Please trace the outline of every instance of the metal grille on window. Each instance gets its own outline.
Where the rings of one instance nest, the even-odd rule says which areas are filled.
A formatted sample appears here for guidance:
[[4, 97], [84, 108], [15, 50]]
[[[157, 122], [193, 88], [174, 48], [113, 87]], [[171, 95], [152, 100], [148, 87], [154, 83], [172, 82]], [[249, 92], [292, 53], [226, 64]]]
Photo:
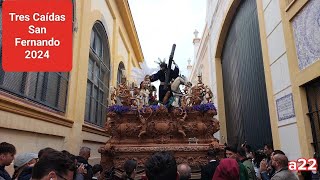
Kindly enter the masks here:
[[320, 157], [320, 78], [318, 78], [305, 86], [306, 91], [307, 95], [308, 106], [309, 110], [308, 117], [309, 115], [312, 131], [313, 141], [312, 145], [313, 144], [315, 151], [315, 156], [318, 160], [319, 163]]
[[107, 104], [108, 104], [109, 87], [110, 67], [109, 50], [107, 44], [103, 43], [108, 41], [104, 35], [105, 31], [100, 23], [97, 23], [91, 32], [90, 49], [88, 67], [88, 74], [87, 85], [86, 98], [85, 121], [99, 126], [102, 126], [105, 121]]
[[0, 71], [0, 88], [1, 90], [14, 95], [46, 106], [57, 111], [65, 112], [66, 108], [66, 103], [68, 83], [68, 73], [52, 72], [28, 72], [30, 73], [24, 72], [19, 73], [13, 72], [4, 72], [1, 66]]
[[[2, 12], [0, 11], [0, 20], [1, 18], [0, 27], [0, 37], [1, 49], [0, 62], [1, 66], [0, 71], [0, 90], [19, 97], [45, 106], [60, 112], [65, 112], [66, 108], [66, 102], [69, 76], [68, 73], [54, 72], [23, 72], [19, 73], [13, 72], [11, 73], [5, 72], [2, 68]], [[0, 10], [3, 8], [1, 6]]]

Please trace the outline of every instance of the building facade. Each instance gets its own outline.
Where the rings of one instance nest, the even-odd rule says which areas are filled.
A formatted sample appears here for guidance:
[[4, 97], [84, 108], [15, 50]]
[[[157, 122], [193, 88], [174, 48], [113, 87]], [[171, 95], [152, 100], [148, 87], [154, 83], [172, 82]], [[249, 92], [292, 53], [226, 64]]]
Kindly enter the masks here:
[[37, 152], [44, 147], [50, 147], [60, 150], [67, 150], [77, 155], [81, 146], [87, 146], [91, 148], [91, 163], [98, 163], [100, 159], [99, 148], [109, 139], [103, 128], [106, 118], [106, 108], [109, 102], [110, 86], [117, 86], [119, 79], [123, 74], [130, 78], [131, 67], [139, 67], [139, 63], [144, 59], [127, 0], [73, 0], [73, 64], [71, 72], [65, 73], [57, 72], [53, 73], [43, 72], [9, 73], [0, 70], [0, 142], [6, 141], [16, 145], [17, 153], [28, 152]]
[[207, 0], [207, 8], [206, 25], [199, 43], [191, 72], [190, 79], [195, 80], [200, 66], [208, 68], [208, 81], [215, 95], [214, 101], [218, 110], [218, 118], [221, 124], [221, 131], [215, 135], [223, 142], [231, 142], [242, 143], [246, 141], [250, 144], [255, 144], [259, 141], [257, 148], [261, 148], [262, 144], [272, 142], [275, 149], [281, 149], [287, 154], [290, 160], [295, 160], [301, 157], [308, 158], [318, 155], [320, 148], [319, 140], [320, 136], [320, 115], [319, 111], [320, 103], [320, 31], [319, 14], [320, 2], [316, 0], [248, 0], [244, 1], [236, 0]]

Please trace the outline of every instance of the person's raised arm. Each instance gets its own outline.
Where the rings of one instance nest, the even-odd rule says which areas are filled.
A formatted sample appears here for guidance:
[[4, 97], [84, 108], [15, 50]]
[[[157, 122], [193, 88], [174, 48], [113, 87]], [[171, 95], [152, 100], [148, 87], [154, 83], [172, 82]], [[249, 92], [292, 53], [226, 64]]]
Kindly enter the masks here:
[[150, 76], [150, 81], [153, 82], [159, 80], [160, 75], [160, 71], [158, 71], [158, 72]]

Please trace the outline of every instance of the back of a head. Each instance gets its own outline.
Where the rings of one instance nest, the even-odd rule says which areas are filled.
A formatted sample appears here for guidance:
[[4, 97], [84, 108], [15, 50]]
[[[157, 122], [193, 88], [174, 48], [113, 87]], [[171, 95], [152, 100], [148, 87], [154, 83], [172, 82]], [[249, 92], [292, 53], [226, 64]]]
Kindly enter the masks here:
[[81, 147], [81, 148], [79, 152], [79, 156], [83, 157], [87, 160], [89, 158], [91, 149], [88, 147]]
[[218, 150], [209, 150], [207, 153], [208, 158], [211, 159], [216, 159], [218, 152]]
[[55, 152], [56, 150], [52, 148], [48, 147], [41, 149], [38, 153], [38, 155], [39, 159], [48, 155], [52, 153], [50, 152]]
[[128, 179], [126, 178], [131, 177], [132, 174], [137, 167], [137, 162], [134, 160], [127, 160], [124, 164], [124, 166], [123, 167], [125, 172], [124, 173], [122, 176], [123, 179]]
[[268, 149], [273, 151], [274, 149], [272, 144], [265, 144], [264, 146], [268, 148]]
[[74, 162], [76, 161], [76, 156], [65, 150], [62, 150], [61, 152], [66, 155]]
[[79, 153], [84, 152], [90, 152], [92, 150], [88, 147], [81, 147]]
[[16, 154], [16, 150], [15, 146], [9, 143], [5, 142], [1, 142], [0, 145], [0, 154], [8, 154], [6, 153]]
[[288, 159], [285, 155], [281, 154], [277, 154], [273, 156], [274, 160], [278, 162], [282, 168], [285, 167], [289, 166], [288, 165]]
[[246, 144], [245, 144], [244, 148], [245, 148], [247, 152], [252, 152], [252, 149], [250, 145]]
[[260, 167], [260, 162], [264, 159], [268, 157], [262, 152], [264, 151], [258, 151], [260, 150], [257, 151], [253, 154], [255, 154], [254, 162], [256, 165], [256, 166]]
[[154, 154], [146, 161], [145, 166], [145, 170], [148, 180], [176, 180], [177, 174], [177, 166], [176, 161], [174, 157], [171, 153], [167, 152], [158, 152]]
[[227, 146], [225, 149], [225, 150], [230, 151], [234, 153], [237, 153], [237, 146], [235, 145], [231, 145], [233, 146]]
[[178, 164], [177, 170], [179, 174], [179, 179], [182, 180], [189, 180], [191, 177], [191, 169], [189, 165], [187, 164], [180, 164], [179, 166]]
[[238, 155], [242, 157], [242, 158], [246, 158], [246, 152], [244, 148], [243, 147], [239, 147], [237, 150]]
[[57, 151], [53, 151], [48, 154], [39, 159], [39, 160], [35, 165], [33, 168], [32, 177], [32, 179], [41, 179], [48, 175], [50, 172], [54, 172], [57, 176], [61, 176], [65, 177], [68, 173], [70, 171], [74, 171], [76, 168], [74, 162], [65, 154], [61, 152]]
[[238, 162], [234, 159], [228, 158], [226, 158], [222, 160], [221, 159], [220, 163], [217, 168], [214, 174], [213, 179], [218, 180], [232, 180], [239, 179], [239, 172], [240, 174], [239, 166]]
[[273, 153], [273, 155], [280, 154], [285, 155], [285, 153], [283, 151], [279, 150], [274, 150]]

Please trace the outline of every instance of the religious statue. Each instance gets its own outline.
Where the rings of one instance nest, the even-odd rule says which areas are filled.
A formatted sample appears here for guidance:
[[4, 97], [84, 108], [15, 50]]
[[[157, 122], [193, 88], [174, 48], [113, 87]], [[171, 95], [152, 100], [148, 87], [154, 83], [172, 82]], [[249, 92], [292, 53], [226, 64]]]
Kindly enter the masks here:
[[210, 88], [206, 85], [205, 88], [205, 89], [204, 103], [211, 103], [212, 101], [213, 94]]
[[148, 84], [147, 83], [143, 81], [142, 83], [141, 81], [140, 88], [140, 96], [142, 105], [149, 105], [149, 96], [150, 92], [148, 87], [147, 86]]
[[113, 87], [111, 87], [111, 94], [110, 101], [111, 99], [110, 103], [111, 105], [115, 105], [117, 102], [117, 88]]
[[[160, 60], [158, 64], [159, 64], [160, 68], [160, 70], [156, 73], [152, 75], [151, 75], [150, 79], [152, 83], [153, 82], [159, 80], [160, 80], [159, 91], [159, 101], [163, 103], [167, 103], [163, 101], [167, 93], [170, 93], [170, 87], [167, 89], [164, 88], [166, 76], [166, 72], [167, 73], [169, 68], [170, 68], [170, 73], [169, 82], [174, 79], [176, 79], [179, 75], [179, 69], [177, 65], [175, 63], [175, 67], [173, 71], [171, 68], [171, 67], [167, 67], [167, 63], [166, 65], [165, 60], [164, 61], [162, 61], [159, 59]], [[172, 96], [172, 92], [171, 94], [167, 99]]]
[[117, 91], [117, 95], [119, 96], [121, 104], [125, 106], [127, 106], [131, 105], [131, 100], [132, 94], [131, 96], [130, 90], [127, 85], [126, 77], [124, 76], [122, 76], [121, 80], [122, 80], [120, 84], [118, 86]]

